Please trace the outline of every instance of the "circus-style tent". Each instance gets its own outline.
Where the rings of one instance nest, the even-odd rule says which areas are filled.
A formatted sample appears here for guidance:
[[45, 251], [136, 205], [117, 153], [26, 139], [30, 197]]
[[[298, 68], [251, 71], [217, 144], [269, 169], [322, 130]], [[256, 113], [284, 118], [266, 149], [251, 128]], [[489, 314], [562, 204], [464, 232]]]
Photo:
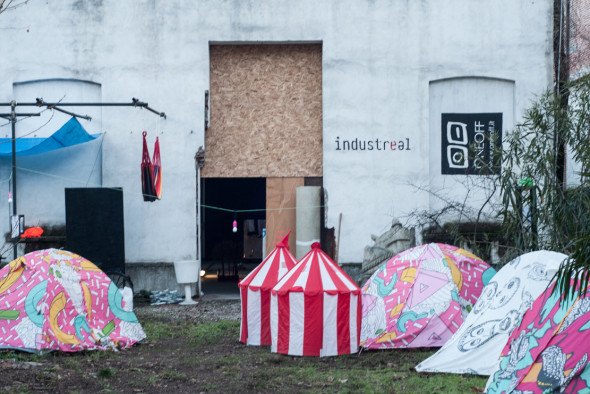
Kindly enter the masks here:
[[272, 290], [271, 303], [271, 314], [272, 352], [301, 356], [331, 356], [354, 353], [358, 351], [361, 318], [360, 314], [361, 308], [360, 289], [343, 270], [320, 249], [320, 243], [314, 242], [310, 250], [293, 269], [286, 274]]
[[476, 302], [484, 287], [495, 273], [494, 269], [476, 256], [467, 251], [451, 245], [433, 243], [414, 247], [395, 256], [382, 265], [369, 279], [362, 288], [363, 309], [362, 318], [361, 346], [368, 349], [380, 349], [406, 347], [440, 347], [456, 332], [471, 308]]
[[530, 309], [525, 313], [519, 326], [514, 330], [502, 351], [496, 367], [489, 378], [486, 388], [486, 393], [555, 393], [590, 393], [590, 368], [588, 364], [590, 352], [590, 288], [564, 300], [558, 290], [552, 294], [553, 285], [538, 297]]
[[294, 256], [290, 253], [288, 244], [289, 232], [284, 238], [266, 258], [238, 284], [240, 289], [241, 303], [241, 318], [240, 341], [249, 345], [271, 345], [270, 318], [271, 290], [286, 273], [295, 266], [297, 262]]
[[437, 353], [420, 363], [415, 369], [420, 372], [440, 372], [464, 374], [468, 373], [484, 375], [490, 375], [496, 366], [498, 358], [511, 333], [538, 296], [547, 288], [551, 279], [567, 256], [561, 253], [546, 251], [535, 251], [520, 256], [503, 266], [486, 286], [472, 310], [459, 329], [452, 337]]
[[120, 348], [128, 347], [145, 338], [145, 334], [132, 309], [132, 301], [125, 302], [122, 292], [102, 271], [89, 261], [78, 255], [63, 250], [47, 249], [26, 254], [13, 261], [0, 271], [0, 348], [33, 351], [58, 350], [71, 352], [85, 350]]

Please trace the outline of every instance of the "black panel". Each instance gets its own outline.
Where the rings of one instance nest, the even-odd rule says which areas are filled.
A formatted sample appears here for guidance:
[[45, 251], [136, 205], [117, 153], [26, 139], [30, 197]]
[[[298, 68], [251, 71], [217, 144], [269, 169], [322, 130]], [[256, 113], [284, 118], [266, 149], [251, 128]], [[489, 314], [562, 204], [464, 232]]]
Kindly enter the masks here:
[[453, 175], [483, 175], [500, 174], [501, 164], [502, 124], [503, 113], [442, 113], [441, 118], [441, 173]]
[[124, 272], [125, 256], [124, 233], [123, 198], [123, 192], [121, 188], [65, 188], [66, 220], [66, 249], [80, 255], [99, 266], [103, 271], [116, 270]]

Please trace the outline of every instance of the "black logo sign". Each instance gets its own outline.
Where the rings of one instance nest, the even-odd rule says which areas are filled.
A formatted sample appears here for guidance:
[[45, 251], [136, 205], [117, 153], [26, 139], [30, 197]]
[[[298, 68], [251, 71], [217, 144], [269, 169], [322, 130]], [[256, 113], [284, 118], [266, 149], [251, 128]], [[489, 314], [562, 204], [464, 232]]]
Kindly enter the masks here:
[[500, 150], [502, 138], [502, 113], [446, 114], [442, 113], [442, 153], [441, 158], [442, 174], [483, 175], [500, 174], [501, 162], [501, 155]]

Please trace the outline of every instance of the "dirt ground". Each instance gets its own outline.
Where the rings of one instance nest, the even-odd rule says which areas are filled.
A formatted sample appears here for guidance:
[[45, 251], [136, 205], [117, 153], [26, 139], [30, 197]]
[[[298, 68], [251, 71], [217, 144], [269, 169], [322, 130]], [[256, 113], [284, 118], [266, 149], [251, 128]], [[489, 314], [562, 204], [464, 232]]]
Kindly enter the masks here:
[[[148, 338], [140, 344], [118, 352], [109, 351], [105, 352], [99, 351], [76, 353], [52, 353], [44, 355], [37, 355], [24, 352], [4, 351], [0, 354], [0, 393], [29, 392], [48, 392], [57, 393], [80, 392], [161, 393], [166, 392], [189, 393], [212, 391], [217, 386], [207, 382], [217, 382], [223, 378], [223, 372], [211, 367], [217, 358], [222, 359], [246, 348], [233, 336], [205, 346], [195, 346], [189, 343], [191, 338], [171, 335], [170, 339], [162, 338], [155, 340]], [[240, 309], [239, 300], [214, 300], [201, 302], [195, 306], [166, 305], [154, 306], [141, 302], [133, 309], [141, 323], [149, 320], [174, 331], [175, 327], [187, 326], [187, 321], [196, 326], [201, 323], [225, 320], [239, 321]], [[236, 386], [228, 391], [239, 391], [240, 387]]]
[[[423, 353], [404, 353], [404, 362], [393, 360], [390, 353], [382, 352], [362, 357], [355, 355], [321, 358], [294, 357], [270, 353], [269, 347], [246, 346], [238, 341], [240, 312], [239, 300], [202, 300], [195, 306], [166, 305], [154, 306], [137, 304], [134, 310], [144, 329], [149, 325], [152, 335], [140, 344], [121, 351], [98, 351], [75, 353], [51, 353], [43, 355], [9, 351], [0, 352], [0, 393], [31, 392], [74, 393], [102, 392], [113, 393], [205, 393], [314, 392], [360, 392], [366, 390], [351, 385], [355, 373], [380, 369], [387, 381], [384, 392], [404, 392], [404, 379], [413, 375], [407, 371], [425, 357]], [[215, 332], [198, 331], [199, 327], [205, 329], [212, 326], [216, 328]], [[399, 379], [394, 389], [390, 381]], [[219, 322], [214, 325], [203, 325], [204, 322]]]

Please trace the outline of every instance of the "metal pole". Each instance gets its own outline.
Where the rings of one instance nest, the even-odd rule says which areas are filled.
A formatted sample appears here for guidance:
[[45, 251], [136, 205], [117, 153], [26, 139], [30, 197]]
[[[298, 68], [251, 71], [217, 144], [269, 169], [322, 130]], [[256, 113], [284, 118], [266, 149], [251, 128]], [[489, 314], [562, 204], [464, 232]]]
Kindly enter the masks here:
[[[111, 106], [115, 107], [124, 106], [130, 106], [144, 108], [151, 112], [156, 114], [161, 117], [166, 118], [166, 114], [164, 112], [160, 112], [152, 108], [145, 102], [140, 101], [140, 100], [133, 97], [131, 103], [98, 103], [92, 102], [88, 103], [76, 102], [72, 103], [64, 102], [49, 103], [45, 102], [42, 98], [37, 98], [35, 103], [29, 102], [19, 103], [18, 106], [35, 106], [39, 107], [44, 106], [50, 109], [55, 109], [62, 112], [69, 113], [57, 107], [70, 106], [77, 106], [82, 107], [97, 106], [104, 107]], [[8, 106], [13, 103], [0, 103], [0, 107], [3, 106]], [[75, 115], [78, 117], [87, 118], [86, 116]]]
[[17, 184], [16, 179], [17, 179], [16, 168], [16, 125], [17, 117], [22, 116], [20, 117], [40, 116], [40, 113], [16, 113], [16, 107], [18, 104], [14, 101], [10, 102], [11, 109], [11, 113], [0, 113], [0, 117], [8, 119], [11, 124], [11, 132], [12, 136], [11, 141], [11, 162], [12, 160], [10, 183], [9, 191], [11, 194], [9, 199], [9, 203], [12, 204], [12, 213], [9, 205], [9, 227], [10, 235], [13, 246], [13, 256], [16, 260], [17, 254], [16, 244], [17, 244], [19, 238], [12, 238], [13, 227], [12, 218], [17, 216], [17, 195], [16, 188]]
[[[12, 139], [11, 143], [12, 147], [11, 155], [12, 157], [12, 171], [11, 175], [12, 191], [12, 218], [10, 219], [11, 227], [11, 237], [14, 230], [12, 227], [13, 225], [14, 227], [13, 218], [17, 216], [17, 192], [16, 188], [17, 184], [16, 163], [16, 130], [15, 126], [16, 122], [16, 102], [12, 100], [11, 105], [11, 117]], [[17, 238], [12, 238], [13, 250], [13, 259], [17, 259]]]

